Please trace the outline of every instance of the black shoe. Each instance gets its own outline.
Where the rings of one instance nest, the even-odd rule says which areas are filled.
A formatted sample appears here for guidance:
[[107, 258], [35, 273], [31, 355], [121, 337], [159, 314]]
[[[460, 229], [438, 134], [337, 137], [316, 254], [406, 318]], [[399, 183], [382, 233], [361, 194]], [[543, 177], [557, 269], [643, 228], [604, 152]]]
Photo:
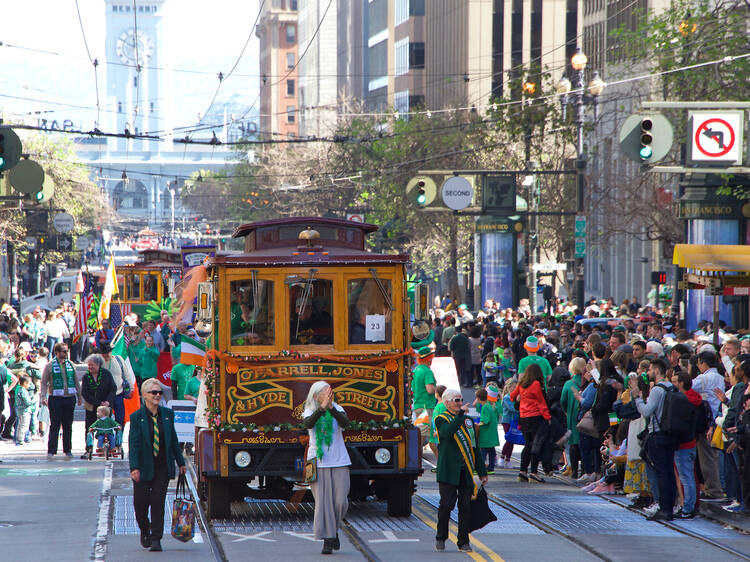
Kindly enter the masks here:
[[531, 483], [544, 483], [545, 479], [541, 477], [536, 473], [529, 473], [528, 476], [528, 481]]
[[470, 544], [468, 543], [462, 545], [458, 545], [458, 550], [462, 552], [473, 552], [473, 550]]
[[332, 554], [333, 550], [333, 545], [334, 539], [330, 539], [326, 538], [327, 539], [323, 539], [323, 547], [321, 553], [322, 554]]
[[158, 539], [152, 538], [149, 550], [153, 552], [161, 552], [162, 548], [160, 543], [160, 539]]
[[651, 505], [653, 502], [651, 496], [639, 496], [631, 502], [630, 507], [639, 509]]
[[333, 549], [336, 551], [340, 550], [340, 540], [338, 534], [339, 533], [337, 533], [335, 538], [331, 540], [333, 540]]
[[435, 550], [438, 552], [444, 552], [445, 550], [445, 540], [442, 540], [436, 539], [435, 544]]
[[695, 519], [696, 515], [697, 515], [695, 511], [687, 512], [680, 510], [680, 511], [677, 515], [678, 518], [684, 520]]
[[517, 477], [519, 482], [529, 482], [529, 478], [526, 472], [519, 472]]
[[149, 548], [151, 545], [151, 538], [149, 534], [147, 533], [141, 532], [140, 535], [140, 541], [143, 548]]
[[652, 515], [645, 518], [650, 521], [673, 521], [673, 515], [671, 514], [665, 513], [661, 511], [658, 511]]

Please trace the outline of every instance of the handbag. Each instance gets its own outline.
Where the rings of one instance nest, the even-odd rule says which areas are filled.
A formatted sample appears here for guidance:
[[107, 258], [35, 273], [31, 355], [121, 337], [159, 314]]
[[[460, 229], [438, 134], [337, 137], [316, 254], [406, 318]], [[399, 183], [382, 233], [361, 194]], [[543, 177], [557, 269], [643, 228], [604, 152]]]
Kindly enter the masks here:
[[492, 521], [497, 521], [497, 517], [489, 507], [487, 494], [483, 486], [480, 485], [476, 498], [470, 501], [470, 510], [469, 533], [482, 528]]
[[525, 440], [522, 432], [519, 427], [519, 421], [516, 419], [510, 422], [508, 431], [505, 434], [505, 441], [514, 445], [525, 445]]
[[712, 436], [711, 443], [710, 442], [711, 447], [720, 450], [724, 450], [725, 446], [723, 435], [722, 427], [717, 425], [714, 429]]
[[648, 453], [648, 443], [650, 439], [651, 434], [648, 430], [648, 421], [646, 427], [646, 428], [637, 434], [637, 438], [641, 446], [639, 455], [642, 460], [648, 465], [652, 467], [654, 466], [654, 464]]
[[305, 483], [314, 483], [317, 479], [317, 457], [315, 456], [311, 459], [307, 458], [309, 448], [309, 444], [305, 447], [304, 457], [305, 461], [303, 474]]
[[598, 439], [600, 437], [600, 433], [595, 424], [591, 410], [587, 410], [583, 415], [580, 421], [577, 423], [576, 428], [579, 432], [590, 436]]
[[172, 511], [172, 516], [171, 535], [176, 539], [182, 542], [187, 542], [191, 540], [195, 533], [195, 516], [194, 501], [188, 499], [186, 487], [186, 474], [179, 474], [176, 490], [176, 496], [173, 502]]

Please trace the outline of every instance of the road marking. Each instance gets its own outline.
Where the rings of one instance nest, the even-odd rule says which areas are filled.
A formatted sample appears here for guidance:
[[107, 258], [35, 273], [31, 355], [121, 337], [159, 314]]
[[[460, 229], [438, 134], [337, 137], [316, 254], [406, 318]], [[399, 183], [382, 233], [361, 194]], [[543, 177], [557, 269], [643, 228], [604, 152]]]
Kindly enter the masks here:
[[314, 542], [318, 542], [317, 541], [314, 537], [314, 533], [301, 533], [290, 531], [284, 531], [284, 533], [294, 537]]
[[[490, 548], [476, 538], [472, 536], [471, 541], [472, 546], [480, 550], [493, 562], [504, 562], [506, 561]], [[413, 506], [412, 511], [417, 517], [434, 530], [437, 530], [436, 520], [420, 509]], [[457, 537], [455, 533], [457, 532], [457, 527], [453, 522], [449, 522], [449, 537], [451, 541], [457, 544]], [[484, 561], [485, 557], [476, 552], [465, 553], [473, 559], [480, 561]]]
[[94, 544], [92, 560], [105, 560], [107, 552], [107, 537], [109, 529], [109, 521], [111, 502], [111, 498], [110, 491], [112, 482], [113, 464], [111, 461], [107, 461], [105, 465], [101, 491], [100, 494], [100, 506], [98, 516], [97, 532]]
[[408, 539], [398, 539], [392, 531], [381, 531], [385, 537], [384, 539], [371, 539], [367, 542], [374, 543], [407, 542], [419, 542], [420, 539], [414, 539], [416, 538]]
[[248, 540], [256, 540], [264, 542], [276, 542], [276, 539], [269, 539], [262, 537], [273, 532], [271, 531], [264, 531], [257, 533], [253, 535], [245, 535], [232, 532], [226, 531], [222, 534], [231, 535], [229, 536], [240, 537], [230, 542], [242, 542]]
[[72, 467], [68, 468], [45, 468], [23, 469], [19, 468], [7, 469], [0, 469], [0, 476], [41, 476], [67, 474], [86, 474], [88, 469], [87, 467]]

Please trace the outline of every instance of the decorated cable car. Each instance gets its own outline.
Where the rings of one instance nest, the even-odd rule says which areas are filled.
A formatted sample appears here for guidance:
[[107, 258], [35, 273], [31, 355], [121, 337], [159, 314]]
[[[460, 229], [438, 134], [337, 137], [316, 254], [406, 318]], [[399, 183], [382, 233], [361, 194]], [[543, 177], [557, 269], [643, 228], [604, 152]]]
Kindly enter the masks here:
[[[335, 401], [345, 409], [351, 424], [343, 433], [351, 461], [351, 499], [374, 495], [387, 502], [389, 515], [409, 516], [415, 480], [422, 471], [420, 434], [411, 423], [410, 371], [413, 335], [406, 278], [408, 256], [376, 254], [365, 250], [365, 240], [378, 226], [337, 219], [317, 218], [287, 218], [241, 225], [232, 236], [244, 239], [244, 252], [234, 255], [218, 255], [206, 261], [205, 281], [198, 285], [197, 331], [209, 339], [206, 354], [209, 428], [199, 432], [195, 458], [209, 517], [228, 517], [231, 501], [250, 496], [289, 499], [301, 489], [306, 433], [302, 425], [303, 405], [312, 383], [325, 379], [332, 387]], [[429, 328], [417, 337], [426, 339]]]

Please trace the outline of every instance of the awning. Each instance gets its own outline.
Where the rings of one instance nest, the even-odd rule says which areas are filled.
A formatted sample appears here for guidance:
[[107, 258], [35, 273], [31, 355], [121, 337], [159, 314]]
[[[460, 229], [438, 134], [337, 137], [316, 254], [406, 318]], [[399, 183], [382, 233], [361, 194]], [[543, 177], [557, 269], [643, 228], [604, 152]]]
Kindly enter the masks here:
[[709, 245], [677, 244], [674, 249], [673, 264], [683, 268], [694, 270], [698, 272], [717, 272], [750, 273], [750, 246], [742, 245]]

